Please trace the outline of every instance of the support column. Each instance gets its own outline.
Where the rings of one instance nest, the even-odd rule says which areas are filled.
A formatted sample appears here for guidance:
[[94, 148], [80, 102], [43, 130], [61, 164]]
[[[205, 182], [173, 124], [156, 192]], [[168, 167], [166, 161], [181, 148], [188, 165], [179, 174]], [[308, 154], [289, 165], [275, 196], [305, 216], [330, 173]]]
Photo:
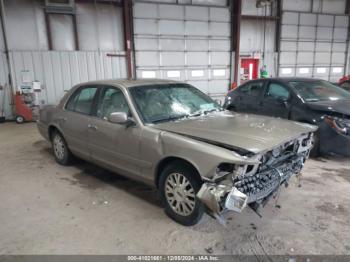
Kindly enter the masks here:
[[[234, 65], [233, 76], [233, 82], [239, 85], [240, 79], [239, 69], [240, 67], [240, 35], [241, 21], [242, 13], [241, 15], [242, 5], [242, 0], [233, 0], [231, 3], [231, 39], [232, 51], [235, 53], [233, 62], [234, 60], [233, 67]], [[231, 71], [232, 69], [232, 62], [231, 64]]]
[[124, 36], [126, 55], [127, 71], [127, 75], [128, 79], [133, 79], [136, 77], [135, 76], [132, 64], [133, 46], [132, 24], [132, 1], [130, 0], [123, 0], [123, 8], [124, 28]]

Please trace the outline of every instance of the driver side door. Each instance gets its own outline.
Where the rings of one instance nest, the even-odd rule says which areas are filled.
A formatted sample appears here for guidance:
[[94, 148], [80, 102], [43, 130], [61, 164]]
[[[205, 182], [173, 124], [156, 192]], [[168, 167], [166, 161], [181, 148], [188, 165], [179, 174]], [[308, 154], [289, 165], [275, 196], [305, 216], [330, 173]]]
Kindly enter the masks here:
[[89, 146], [91, 154], [91, 157], [94, 161], [110, 168], [121, 174], [128, 175], [139, 175], [140, 169], [139, 152], [141, 128], [136, 124], [132, 126], [128, 126], [124, 124], [113, 123], [108, 120], [111, 113], [118, 112], [123, 112], [127, 113], [129, 117], [132, 117], [127, 101], [124, 94], [121, 89], [113, 86], [105, 86], [101, 88], [94, 112], [89, 124]]

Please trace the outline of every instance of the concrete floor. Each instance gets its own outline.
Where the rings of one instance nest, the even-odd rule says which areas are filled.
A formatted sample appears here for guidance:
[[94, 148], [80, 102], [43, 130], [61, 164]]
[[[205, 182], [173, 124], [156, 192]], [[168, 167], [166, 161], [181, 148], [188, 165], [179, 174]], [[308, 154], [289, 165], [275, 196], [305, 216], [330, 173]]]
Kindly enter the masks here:
[[175, 223], [166, 216], [159, 204], [155, 191], [141, 184], [129, 180], [79, 160], [74, 166], [64, 167], [55, 163], [49, 144], [40, 137], [36, 130], [35, 124], [23, 124], [7, 123], [0, 126], [0, 254], [199, 254], [334, 254], [350, 254], [350, 160], [340, 158], [309, 160], [303, 172], [302, 187], [298, 187], [296, 179], [292, 180], [288, 188], [282, 190], [278, 200], [272, 200], [265, 208], [261, 219], [248, 208], [241, 214], [227, 214], [228, 223], [227, 228], [207, 216], [195, 227], [184, 227]]

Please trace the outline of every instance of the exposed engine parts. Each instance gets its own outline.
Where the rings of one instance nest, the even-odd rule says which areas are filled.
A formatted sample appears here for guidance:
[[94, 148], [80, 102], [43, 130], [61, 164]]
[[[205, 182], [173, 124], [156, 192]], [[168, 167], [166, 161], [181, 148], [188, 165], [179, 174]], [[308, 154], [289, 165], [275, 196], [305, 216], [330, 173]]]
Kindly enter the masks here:
[[283, 145], [261, 155], [253, 156], [260, 159], [260, 163], [256, 165], [248, 165], [235, 167], [233, 171], [227, 175], [225, 179], [221, 179], [218, 181], [209, 181], [203, 184], [197, 196], [206, 206], [210, 214], [221, 220], [220, 216], [224, 211], [228, 210], [240, 212], [248, 205], [256, 211], [264, 203], [266, 203], [273, 193], [283, 184], [287, 185], [288, 181], [292, 176], [300, 173], [312, 147], [312, 135], [304, 135], [296, 139], [288, 142]]

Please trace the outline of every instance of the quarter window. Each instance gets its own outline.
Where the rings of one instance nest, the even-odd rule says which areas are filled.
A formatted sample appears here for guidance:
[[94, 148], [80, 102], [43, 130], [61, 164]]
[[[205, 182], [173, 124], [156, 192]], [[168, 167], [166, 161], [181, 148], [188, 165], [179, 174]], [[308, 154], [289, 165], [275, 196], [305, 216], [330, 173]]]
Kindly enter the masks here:
[[263, 82], [262, 81], [258, 82], [248, 83], [240, 88], [240, 92], [246, 95], [254, 96], [258, 96], [260, 95], [263, 88]]
[[77, 90], [72, 96], [68, 102], [66, 106], [66, 109], [70, 111], [78, 112], [84, 114], [90, 114], [91, 112], [94, 97], [96, 93], [97, 89], [97, 87], [84, 87], [84, 88]]
[[130, 112], [129, 107], [124, 95], [121, 90], [120, 90], [116, 88], [105, 88], [103, 92], [101, 98], [99, 102], [97, 113], [97, 116], [106, 120], [107, 120], [111, 113], [118, 112], [124, 112], [128, 114], [129, 116]]
[[270, 83], [267, 92], [267, 97], [270, 97], [276, 99], [288, 99], [290, 95], [290, 93], [287, 88], [282, 85], [281, 85], [277, 83]]

